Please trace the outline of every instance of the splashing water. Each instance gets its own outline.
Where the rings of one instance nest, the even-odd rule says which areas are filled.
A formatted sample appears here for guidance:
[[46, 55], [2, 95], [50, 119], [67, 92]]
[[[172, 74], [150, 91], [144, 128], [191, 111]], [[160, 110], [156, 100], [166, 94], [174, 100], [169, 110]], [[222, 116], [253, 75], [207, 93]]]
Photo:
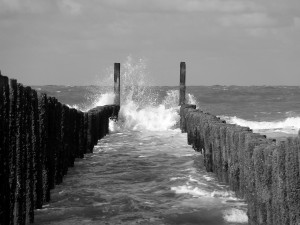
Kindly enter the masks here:
[[164, 104], [160, 104], [157, 106], [150, 106], [142, 108], [139, 107], [139, 104], [131, 100], [126, 102], [121, 108], [119, 116], [121, 123], [122, 128], [128, 129], [139, 130], [159, 130], [161, 131], [170, 129], [175, 126], [178, 120], [179, 120], [179, 116], [177, 111], [178, 107], [171, 107], [167, 108]]
[[101, 94], [99, 98], [95, 100], [93, 104], [93, 108], [98, 106], [109, 105], [114, 103], [115, 95], [115, 94], [110, 92], [108, 93]]
[[[166, 130], [173, 129], [179, 120], [178, 110], [179, 90], [168, 90], [164, 98], [159, 98], [157, 91], [151, 84], [147, 69], [147, 61], [143, 59], [134, 60], [130, 55], [122, 65], [120, 81], [121, 83], [121, 109], [119, 115], [119, 120], [116, 125], [112, 120], [110, 123], [110, 129], [114, 131], [122, 129], [161, 131]], [[102, 105], [113, 104], [115, 95], [110, 92], [106, 93], [102, 93], [92, 97], [94, 99], [92, 105], [84, 111], [86, 111], [91, 108]], [[113, 84], [113, 71], [111, 67], [105, 79], [105, 84], [109, 83], [108, 80], [111, 80], [110, 84]], [[194, 96], [190, 94], [187, 94], [186, 98], [189, 104], [197, 104]]]

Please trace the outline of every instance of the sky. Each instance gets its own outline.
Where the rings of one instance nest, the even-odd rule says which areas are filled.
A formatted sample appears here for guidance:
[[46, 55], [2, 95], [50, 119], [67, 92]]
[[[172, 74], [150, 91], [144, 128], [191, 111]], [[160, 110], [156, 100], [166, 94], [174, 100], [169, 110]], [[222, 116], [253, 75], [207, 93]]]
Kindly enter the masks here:
[[147, 60], [147, 69], [155, 85], [179, 85], [179, 67], [181, 60], [187, 63], [187, 85], [300, 85], [300, 0], [294, 0], [0, 0], [0, 69], [2, 73], [26, 85], [60, 84], [65, 85], [89, 85], [99, 81], [107, 69], [115, 62], [124, 63], [129, 56], [137, 60], [142, 59]]

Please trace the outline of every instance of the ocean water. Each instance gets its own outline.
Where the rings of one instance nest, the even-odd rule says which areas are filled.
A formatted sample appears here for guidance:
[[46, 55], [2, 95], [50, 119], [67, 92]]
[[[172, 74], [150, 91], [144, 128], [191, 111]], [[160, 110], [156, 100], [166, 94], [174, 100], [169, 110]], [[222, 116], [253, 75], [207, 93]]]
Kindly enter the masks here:
[[[223, 86], [217, 85], [215, 86], [187, 86], [187, 98], [192, 98], [192, 103], [194, 103], [202, 110], [221, 117], [229, 123], [238, 124], [242, 126], [248, 126], [256, 132], [266, 134], [271, 137], [292, 136], [296, 135], [300, 127], [300, 106], [299, 102], [300, 96], [300, 86]], [[113, 101], [112, 87], [86, 86], [35, 86], [37, 90], [45, 92], [52, 96], [56, 97], [62, 102], [71, 106], [84, 110], [100, 105], [108, 104]], [[164, 104], [164, 106], [169, 107], [177, 101], [178, 95], [178, 87], [167, 87], [169, 86], [157, 87], [148, 87], [147, 90], [154, 99], [149, 106]]]
[[[145, 78], [140, 76], [145, 74], [143, 62], [134, 65], [128, 62], [122, 75], [121, 108], [118, 122], [110, 121], [110, 134], [99, 141], [92, 154], [87, 154], [84, 159], [77, 160], [74, 168], [69, 169], [68, 175], [64, 177], [63, 183], [52, 190], [52, 198], [49, 204], [36, 212], [35, 224], [73, 224], [178, 224], [223, 225], [248, 224], [247, 211], [247, 205], [243, 199], [239, 199], [231, 192], [226, 184], [218, 182], [214, 174], [205, 172], [202, 155], [187, 145], [187, 137], [177, 127], [179, 119], [178, 110], [178, 87], [158, 87], [148, 86]], [[262, 86], [258, 87], [218, 86], [194, 86], [187, 88], [187, 102], [194, 104], [199, 108], [226, 119], [230, 123], [235, 123], [252, 128], [256, 132], [263, 133], [270, 137], [283, 138], [289, 136], [297, 135], [300, 125], [300, 106], [298, 102], [300, 95], [300, 87], [276, 87]], [[85, 111], [96, 106], [113, 103], [114, 97], [111, 86], [89, 86], [85, 87], [65, 86], [35, 86], [36, 89], [58, 98], [61, 102]]]

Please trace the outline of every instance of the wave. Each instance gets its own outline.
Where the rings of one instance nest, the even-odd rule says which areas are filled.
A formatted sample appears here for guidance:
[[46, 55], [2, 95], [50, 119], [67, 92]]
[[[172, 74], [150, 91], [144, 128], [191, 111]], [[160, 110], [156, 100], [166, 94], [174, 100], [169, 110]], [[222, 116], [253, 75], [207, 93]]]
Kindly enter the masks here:
[[[171, 90], [167, 91], [164, 97], [159, 97], [159, 93], [153, 89], [150, 80], [148, 76], [146, 60], [142, 59], [135, 60], [129, 56], [123, 64], [120, 80], [121, 86], [121, 96], [120, 94], [121, 109], [119, 113], [119, 118], [117, 122], [110, 121], [110, 127], [111, 131], [120, 131], [124, 129], [135, 130], [163, 131], [173, 129], [175, 128], [179, 121], [179, 90]], [[86, 98], [93, 100], [87, 105], [72, 105], [70, 107], [86, 111], [94, 107], [106, 105], [115, 103], [114, 102], [115, 95], [110, 91], [103, 93], [98, 92]], [[107, 73], [104, 78], [100, 79], [106, 84], [113, 84], [113, 69], [107, 69]], [[194, 95], [187, 93], [186, 98], [188, 103], [197, 105]]]
[[101, 106], [114, 104], [115, 94], [111, 92], [106, 92], [108, 93], [98, 94], [94, 96], [92, 96], [88, 97], [93, 99], [91, 103], [89, 104], [83, 104], [77, 105], [79, 104], [70, 105], [66, 105], [70, 108], [74, 108], [81, 111], [86, 112], [89, 110], [98, 106]]
[[225, 116], [221, 116], [222, 119], [226, 120], [227, 123], [240, 125], [241, 126], [249, 127], [256, 132], [280, 132], [290, 134], [297, 134], [300, 128], [300, 117], [289, 117], [285, 119], [278, 121], [252, 121], [239, 118], [235, 116], [231, 117]]

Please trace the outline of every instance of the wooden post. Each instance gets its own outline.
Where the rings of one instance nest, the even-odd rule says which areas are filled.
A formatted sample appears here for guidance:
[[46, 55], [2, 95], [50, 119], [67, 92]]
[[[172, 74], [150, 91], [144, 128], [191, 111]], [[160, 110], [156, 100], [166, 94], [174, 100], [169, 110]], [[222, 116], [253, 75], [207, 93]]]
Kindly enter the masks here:
[[15, 192], [17, 183], [16, 180], [16, 141], [17, 123], [16, 125], [17, 117], [17, 80], [11, 79], [9, 84], [10, 94], [10, 108], [9, 129], [9, 164], [10, 170], [10, 203], [10, 224], [14, 224], [14, 213], [15, 201], [16, 197]]
[[181, 105], [185, 104], [185, 100], [186, 86], [185, 84], [186, 80], [186, 66], [185, 62], [181, 62], [180, 65], [180, 90], [179, 105]]
[[114, 66], [114, 89], [115, 99], [114, 104], [116, 105], [120, 105], [120, 63], [115, 63]]
[[0, 181], [1, 185], [0, 190], [0, 224], [9, 224], [9, 217], [10, 213], [9, 212], [10, 207], [9, 190], [10, 192], [9, 179], [10, 172], [9, 169], [9, 106], [10, 108], [9, 99], [9, 94], [8, 77], [2, 76], [0, 71]]

